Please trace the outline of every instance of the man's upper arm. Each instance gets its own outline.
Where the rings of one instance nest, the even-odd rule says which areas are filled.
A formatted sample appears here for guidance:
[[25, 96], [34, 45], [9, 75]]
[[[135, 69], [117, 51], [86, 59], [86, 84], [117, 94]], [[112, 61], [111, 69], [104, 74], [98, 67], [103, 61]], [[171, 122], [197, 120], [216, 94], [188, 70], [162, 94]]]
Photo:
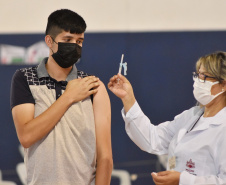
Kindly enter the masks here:
[[26, 103], [30, 103], [35, 104], [35, 101], [33, 97], [28, 84], [27, 79], [25, 75], [21, 70], [17, 70], [13, 76], [11, 84], [10, 98], [10, 102], [11, 110], [14, 106]]
[[34, 118], [34, 105], [35, 101], [28, 85], [26, 76], [19, 70], [17, 70], [14, 75], [12, 79], [11, 85], [10, 100], [10, 105], [12, 110], [12, 114], [18, 137], [20, 141], [23, 134], [23, 125]]
[[106, 89], [103, 83], [99, 82], [102, 84], [98, 87], [98, 92], [94, 95], [93, 102], [94, 113], [96, 129], [97, 147], [97, 158], [99, 158], [112, 157], [111, 140], [111, 111], [110, 100]]

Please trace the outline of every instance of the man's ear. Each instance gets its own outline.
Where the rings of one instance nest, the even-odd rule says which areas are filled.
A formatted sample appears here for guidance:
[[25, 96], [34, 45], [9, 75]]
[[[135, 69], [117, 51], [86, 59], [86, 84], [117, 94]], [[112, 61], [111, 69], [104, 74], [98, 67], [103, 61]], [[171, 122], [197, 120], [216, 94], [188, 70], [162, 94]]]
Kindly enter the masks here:
[[50, 35], [46, 35], [45, 37], [45, 41], [48, 47], [51, 48], [52, 48], [53, 41]]

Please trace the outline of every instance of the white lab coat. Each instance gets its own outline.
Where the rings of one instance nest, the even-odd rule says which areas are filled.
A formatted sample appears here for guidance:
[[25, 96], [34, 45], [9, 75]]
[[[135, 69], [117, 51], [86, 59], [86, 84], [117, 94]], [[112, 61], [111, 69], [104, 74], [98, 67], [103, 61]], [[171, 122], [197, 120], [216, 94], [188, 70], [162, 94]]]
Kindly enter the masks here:
[[[183, 112], [174, 118], [174, 120], [162, 123], [157, 126], [153, 125], [148, 118], [144, 114], [137, 103], [137, 101], [125, 116], [124, 110], [123, 108], [122, 113], [125, 124], [126, 131], [133, 142], [143, 150], [150, 153], [159, 155], [168, 154], [168, 160], [175, 156], [175, 165], [174, 170], [181, 172], [180, 181], [180, 185], [226, 185], [226, 107], [219, 112], [215, 116], [211, 118], [204, 124], [199, 125], [190, 131], [191, 128], [203, 113], [204, 109], [197, 106]], [[169, 162], [167, 168], [169, 171]]]

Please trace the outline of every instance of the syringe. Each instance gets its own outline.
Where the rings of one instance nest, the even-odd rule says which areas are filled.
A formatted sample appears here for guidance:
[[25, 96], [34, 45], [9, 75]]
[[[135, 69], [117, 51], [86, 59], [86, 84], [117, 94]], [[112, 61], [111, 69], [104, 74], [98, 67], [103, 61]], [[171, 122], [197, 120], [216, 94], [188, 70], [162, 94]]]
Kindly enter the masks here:
[[121, 60], [119, 68], [119, 72], [117, 73], [121, 74], [122, 67], [123, 63], [124, 54], [122, 54]]

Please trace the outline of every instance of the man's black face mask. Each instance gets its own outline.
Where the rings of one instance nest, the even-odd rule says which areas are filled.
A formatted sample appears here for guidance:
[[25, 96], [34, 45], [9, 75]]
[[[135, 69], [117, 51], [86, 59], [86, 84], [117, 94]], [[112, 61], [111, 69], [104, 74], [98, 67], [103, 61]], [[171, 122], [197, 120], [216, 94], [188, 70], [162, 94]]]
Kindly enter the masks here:
[[52, 54], [52, 56], [53, 58], [60, 67], [65, 68], [71, 67], [73, 65], [77, 62], [79, 58], [81, 58], [82, 47], [75, 43], [70, 43], [58, 42], [58, 50], [57, 52]]

